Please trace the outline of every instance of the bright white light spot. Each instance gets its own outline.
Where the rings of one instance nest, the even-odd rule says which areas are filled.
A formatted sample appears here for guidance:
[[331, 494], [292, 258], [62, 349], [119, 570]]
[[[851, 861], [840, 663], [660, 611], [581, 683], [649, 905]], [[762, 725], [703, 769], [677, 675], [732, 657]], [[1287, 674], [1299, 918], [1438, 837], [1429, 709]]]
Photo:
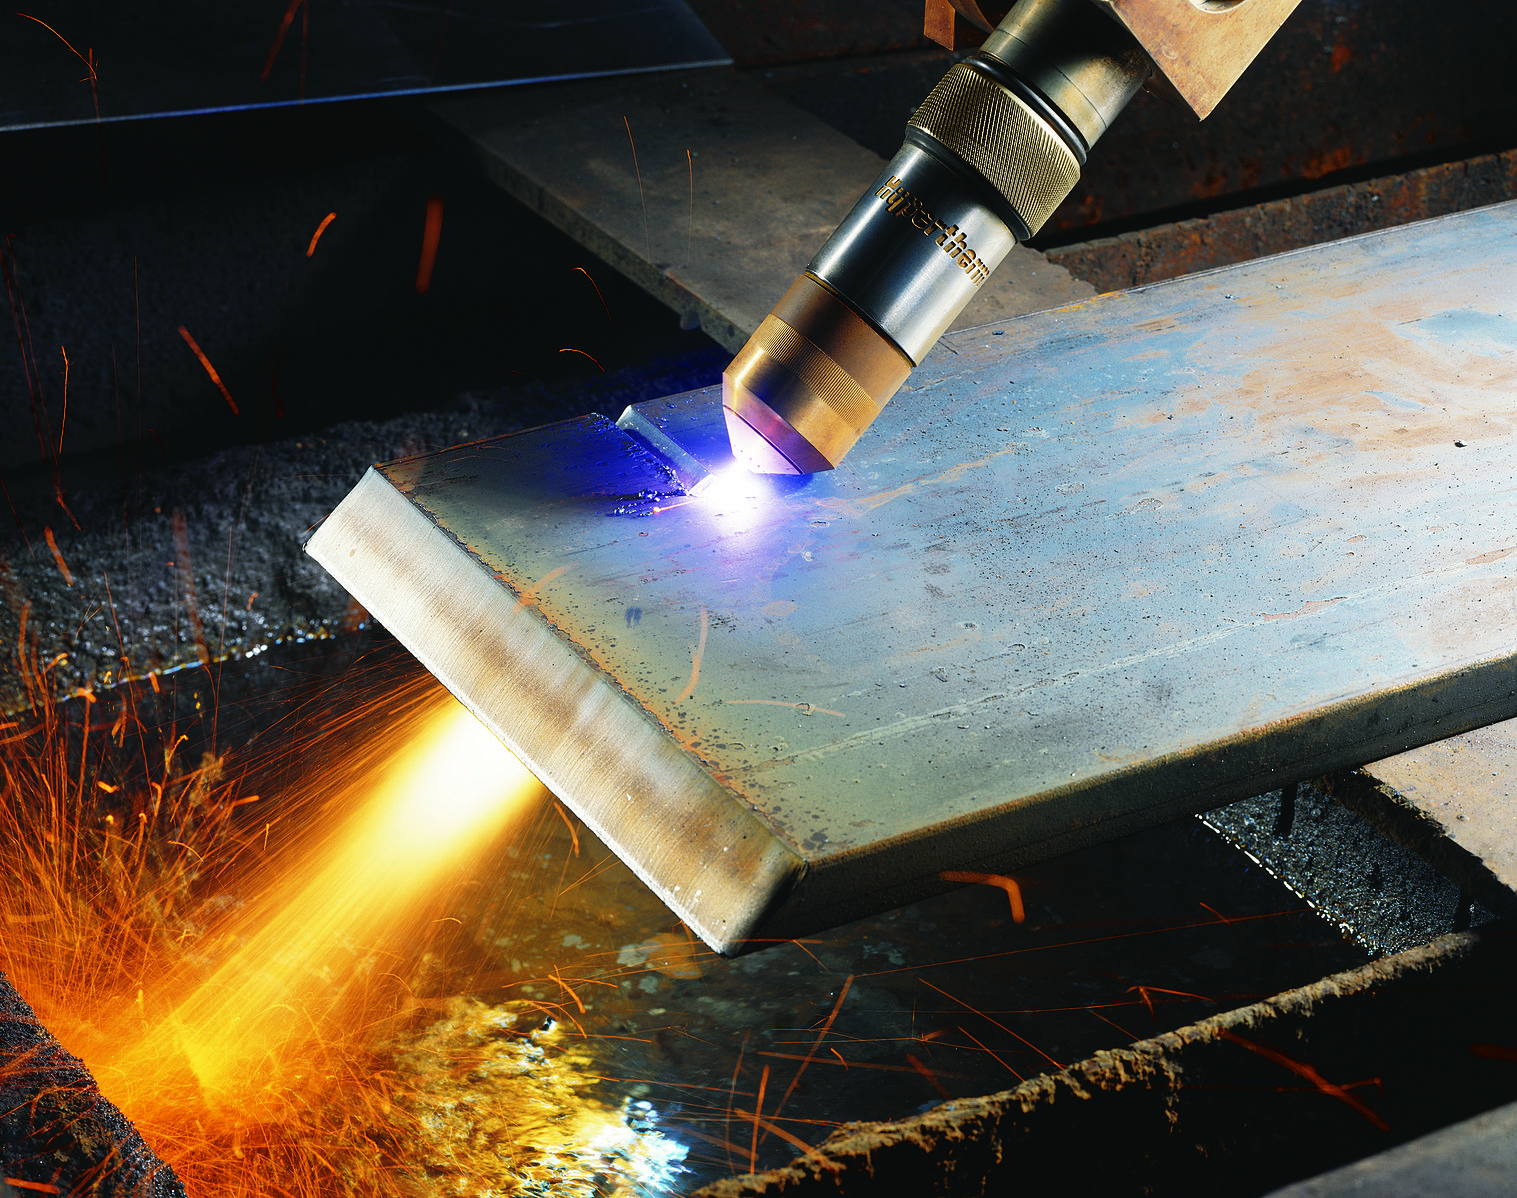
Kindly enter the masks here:
[[691, 488], [689, 493], [692, 498], [697, 498], [713, 503], [719, 503], [729, 499], [756, 498], [765, 494], [767, 489], [763, 478], [754, 474], [739, 464], [733, 464], [711, 474]]
[[745, 531], [757, 523], [774, 495], [768, 476], [751, 473], [740, 464], [734, 464], [708, 476], [689, 490], [690, 498], [698, 502], [703, 510], [719, 519], [724, 530], [731, 532]]
[[380, 819], [389, 843], [414, 861], [417, 854], [444, 850], [465, 837], [496, 832], [519, 802], [516, 795], [535, 790], [536, 782], [525, 768], [463, 705], [447, 704], [417, 738], [410, 752], [396, 764], [384, 787], [394, 804]]

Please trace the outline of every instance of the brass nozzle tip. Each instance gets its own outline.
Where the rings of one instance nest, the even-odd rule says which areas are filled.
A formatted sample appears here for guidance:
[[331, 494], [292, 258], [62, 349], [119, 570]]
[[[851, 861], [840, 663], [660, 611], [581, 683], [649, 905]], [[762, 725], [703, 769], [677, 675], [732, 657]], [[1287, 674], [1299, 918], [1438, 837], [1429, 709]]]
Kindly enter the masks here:
[[836, 467], [908, 375], [913, 363], [898, 347], [811, 276], [802, 273], [723, 374], [723, 408], [735, 457], [754, 471], [765, 473], [812, 473]]

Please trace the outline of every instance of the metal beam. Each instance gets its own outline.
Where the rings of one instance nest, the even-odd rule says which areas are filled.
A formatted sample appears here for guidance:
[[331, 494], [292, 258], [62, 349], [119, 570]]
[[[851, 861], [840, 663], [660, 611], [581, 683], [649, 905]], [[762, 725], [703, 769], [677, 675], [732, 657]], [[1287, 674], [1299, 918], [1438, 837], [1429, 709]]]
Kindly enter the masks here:
[[1517, 715], [1517, 494], [1512, 471], [1517, 385], [1517, 204], [1510, 203], [1162, 284], [947, 337], [843, 467], [788, 487], [682, 493], [722, 457], [721, 418], [714, 390], [640, 406], [618, 428], [594, 417], [379, 466], [313, 537], [309, 550], [467, 703], [713, 946], [731, 952], [770, 936], [796, 936], [947, 887], [955, 871], [1001, 872], [1112, 836]]

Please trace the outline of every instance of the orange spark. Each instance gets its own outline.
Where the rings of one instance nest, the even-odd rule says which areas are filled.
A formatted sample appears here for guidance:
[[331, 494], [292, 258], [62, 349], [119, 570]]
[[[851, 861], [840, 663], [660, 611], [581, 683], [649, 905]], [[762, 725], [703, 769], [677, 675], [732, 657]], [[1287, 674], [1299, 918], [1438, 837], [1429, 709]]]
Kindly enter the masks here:
[[51, 1194], [57, 1194], [61, 1192], [55, 1184], [30, 1181], [6, 1176], [3, 1181], [8, 1185], [20, 1189]]
[[85, 64], [88, 75], [79, 81], [89, 83], [96, 116], [97, 138], [99, 142], [103, 186], [108, 187], [108, 179], [106, 175], [103, 136], [97, 86], [98, 80], [98, 73], [92, 47], [87, 47], [87, 54], [82, 55], [55, 29], [44, 21], [30, 14], [18, 13], [16, 15], [32, 20], [52, 32], [69, 50]]
[[54, 484], [54, 498], [73, 524], [76, 530], [82, 530], [81, 525], [69, 507], [64, 496], [61, 479], [61, 474], [55, 473]]
[[958, 1030], [980, 1048], [1015, 1076], [1020, 1083], [1026, 1079], [996, 1053], [985, 1045], [977, 1038], [960, 1026]]
[[210, 378], [220, 391], [234, 415], [240, 415], [240, 410], [224, 383], [204, 352], [184, 325], [180, 325], [178, 330], [182, 337], [200, 362]]
[[247, 601], [247, 610], [250, 612], [252, 608], [254, 600], [257, 598], [260, 592], [255, 591], [250, 594]]
[[1025, 922], [1025, 909], [1019, 885], [1011, 878], [1003, 875], [961, 871], [943, 871], [938, 875], [943, 881], [984, 884], [994, 886], [1001, 889], [1007, 894], [1013, 922], [1019, 924]]
[[[727, 1116], [724, 1122], [724, 1128], [730, 1135], [731, 1125], [731, 1118], [734, 1108], [737, 1080], [743, 1066], [744, 1057], [751, 1033], [751, 1028], [745, 1031], [742, 1040], [739, 1045], [739, 1052], [735, 1062], [728, 1090], [728, 1107]], [[732, 1158], [734, 1146], [728, 1143], [728, 1167], [734, 1171], [736, 1167]]]
[[93, 53], [91, 48], [89, 57], [80, 54], [58, 31], [41, 19], [26, 13], [17, 13], [16, 15], [32, 20], [52, 32], [74, 55], [84, 62], [89, 73], [88, 78], [92, 85], [96, 82], [98, 77], [93, 61]]
[[57, 454], [61, 455], [63, 446], [64, 430], [66, 426], [68, 399], [69, 360], [68, 360], [65, 347], [60, 346], [60, 352], [63, 358], [63, 404], [58, 439]]
[[735, 1170], [735, 1165], [731, 1164], [732, 1152], [741, 1152], [741, 1147], [733, 1144], [729, 1141], [719, 1137], [702, 1132], [693, 1127], [687, 1127], [681, 1128], [681, 1134], [712, 1144], [727, 1151], [729, 1159], [729, 1166]]
[[[828, 1048], [842, 1065], [849, 1070], [855, 1067], [868, 1070], [895, 1072], [917, 1072], [911, 1066], [859, 1060], [850, 1061], [844, 1058], [834, 1049]], [[761, 1051], [755, 1055], [777, 1059], [799, 1061], [807, 1059], [805, 1055], [797, 1053], [787, 1053], [775, 1051]], [[818, 1056], [814, 1058], [814, 1062], [830, 1065], [834, 1062], [825, 1056]], [[928, 1037], [918, 1037], [918, 1039], [928, 1039]], [[941, 1075], [945, 1076], [963, 1076], [961, 1075]]]
[[578, 995], [562, 978], [556, 964], [551, 971], [552, 978], [564, 992], [568, 994], [574, 1003], [580, 1014], [586, 1014], [586, 1007]]
[[1153, 1003], [1150, 997], [1150, 993], [1162, 993], [1197, 999], [1213, 1005], [1217, 1005], [1215, 1000], [1200, 995], [1157, 987], [1139, 986], [1128, 987], [1128, 993], [1135, 991], [1139, 992], [1142, 1001], [1148, 1008], [1152, 1017], [1156, 1020], [1156, 1014]]
[[[260, 82], [267, 83], [284, 39], [293, 21], [296, 12], [305, 7], [303, 15], [303, 38], [308, 34], [309, 10], [305, 0], [291, 0], [277, 31], [269, 53], [260, 76]], [[305, 73], [305, 54], [303, 48], [300, 83], [300, 98], [304, 99]]]
[[50, 550], [67, 586], [72, 587], [73, 581], [70, 571], [58, 547], [52, 530], [50, 526], [45, 526], [44, 531], [45, 538]]
[[308, 259], [313, 256], [319, 240], [326, 229], [336, 217], [335, 211], [328, 214], [320, 223], [313, 234], [308, 247], [307, 254]]
[[1136, 1041], [1140, 1038], [1098, 1011], [1095, 1006], [1090, 1006], [1085, 1008], [1094, 1016], [1120, 1032], [1131, 1041]]
[[559, 815], [568, 829], [571, 837], [572, 856], [576, 858], [580, 857], [580, 843], [577, 830], [561, 804], [555, 799], [552, 805]]
[[737, 1114], [753, 1120], [756, 1127], [762, 1127], [766, 1133], [772, 1133], [799, 1149], [816, 1161], [829, 1172], [835, 1174], [841, 1171], [841, 1166], [832, 1161], [817, 1149], [769, 1120], [763, 1119], [753, 1112], [746, 1111], [741, 1108], [735, 1108]]
[[929, 1084], [942, 1098], [947, 1099], [951, 1097], [949, 1092], [938, 1079], [935, 1073], [912, 1054], [907, 1053], [905, 1058], [915, 1071], [925, 1078]]
[[1222, 923], [1230, 925], [1233, 921], [1219, 912], [1215, 908], [1204, 902], [1199, 902], [1199, 905], [1210, 912], [1218, 918]]
[[558, 352], [562, 353], [569, 352], [581, 354], [590, 360], [604, 373], [604, 368], [594, 356], [585, 351], [579, 349], [578, 348], [561, 348]]
[[1390, 1131], [1390, 1125], [1364, 1102], [1345, 1088], [1328, 1081], [1309, 1064], [1296, 1061], [1283, 1053], [1251, 1041], [1225, 1028], [1218, 1031], [1221, 1037], [1271, 1061], [1295, 1073], [1313, 1084], [1316, 1089], [1344, 1103], [1379, 1130]]
[[419, 294], [426, 294], [430, 286], [439, 243], [444, 204], [442, 196], [435, 194], [427, 198], [423, 240], [414, 290]]
[[1064, 1066], [1048, 1054], [1004, 1024], [992, 1018], [984, 1012], [977, 1009], [924, 978], [920, 980], [923, 984], [985, 1019], [1012, 1036], [1053, 1065], [1056, 1070], [1062, 1070]]
[[691, 676], [687, 685], [675, 701], [676, 705], [682, 704], [692, 694], [698, 683], [701, 664], [706, 643], [709, 623], [709, 616], [707, 608], [702, 604], [698, 643], [693, 649], [693, 660]]
[[582, 274], [590, 283], [602, 305], [605, 311], [609, 322], [612, 318], [608, 306], [598, 286], [593, 278], [585, 268], [577, 266], [572, 268], [571, 273], [577, 272]]
[[1472, 1042], [1469, 1046], [1469, 1052], [1473, 1055], [1487, 1059], [1503, 1060], [1517, 1063], [1517, 1048], [1488, 1042]]
[[850, 974], [843, 984], [831, 1011], [823, 1023], [809, 1052], [791, 1080], [775, 1112], [781, 1110], [789, 1099], [807, 1068], [811, 1063], [834, 1022], [851, 988], [855, 976]]
[[770, 1071], [769, 1067], [766, 1063], [762, 1070], [754, 1111], [749, 1116], [753, 1123], [752, 1137], [750, 1145], [750, 1172], [756, 1172], [758, 1137], [761, 1113], [763, 1108], [764, 1098]]
[[630, 128], [630, 123], [624, 113], [624, 120], [632, 152], [634, 167], [637, 179], [645, 229], [645, 237], [647, 260], [652, 261], [651, 244], [651, 235], [649, 231], [646, 203], [636, 154], [635, 145]]

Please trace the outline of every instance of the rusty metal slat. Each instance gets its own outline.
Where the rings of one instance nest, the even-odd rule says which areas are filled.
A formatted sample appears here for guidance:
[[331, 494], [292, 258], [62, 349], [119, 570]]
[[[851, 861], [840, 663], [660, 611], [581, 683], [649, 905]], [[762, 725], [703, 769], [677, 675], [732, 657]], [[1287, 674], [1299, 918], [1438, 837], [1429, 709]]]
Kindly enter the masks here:
[[[944, 887], [942, 871], [1001, 869], [1517, 714], [1517, 486], [1512, 465], [1517, 386], [1517, 204], [1507, 204], [1288, 254], [948, 336], [841, 469], [755, 495], [682, 495], [673, 463], [644, 446], [678, 443], [685, 484], [721, 462], [720, 414], [712, 391], [637, 406], [619, 428], [592, 418], [377, 467], [313, 538], [310, 550], [429, 666], [448, 654], [459, 676], [445, 679], [713, 945], [731, 952], [747, 937], [801, 934]], [[486, 654], [479, 638], [532, 643], [527, 657]], [[682, 798], [658, 792], [660, 769], [679, 772]]]
[[1473, 899], [1499, 915], [1517, 915], [1517, 803], [1513, 802], [1517, 763], [1517, 720], [1508, 720], [1440, 740], [1368, 765], [1351, 775], [1332, 779], [1334, 796], [1388, 835], [1414, 851]]
[[1049, 261], [1064, 267], [1099, 291], [1119, 290], [1406, 223], [1503, 201], [1517, 194], [1517, 150], [1509, 150], [1257, 204], [1047, 251]]

